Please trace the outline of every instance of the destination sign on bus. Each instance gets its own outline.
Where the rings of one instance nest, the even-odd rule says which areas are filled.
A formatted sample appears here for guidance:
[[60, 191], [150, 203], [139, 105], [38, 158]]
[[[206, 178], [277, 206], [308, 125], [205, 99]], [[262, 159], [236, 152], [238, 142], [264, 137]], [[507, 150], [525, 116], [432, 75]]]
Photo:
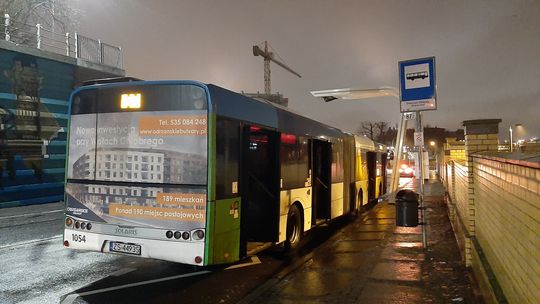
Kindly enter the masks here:
[[139, 93], [135, 93], [131, 94], [122, 94], [121, 97], [121, 109], [139, 109], [141, 106], [141, 94]]

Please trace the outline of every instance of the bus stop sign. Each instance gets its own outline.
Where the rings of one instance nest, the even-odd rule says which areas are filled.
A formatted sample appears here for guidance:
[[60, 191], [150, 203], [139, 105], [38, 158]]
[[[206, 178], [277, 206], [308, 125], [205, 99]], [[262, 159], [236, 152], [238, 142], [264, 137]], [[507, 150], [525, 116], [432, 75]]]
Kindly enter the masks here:
[[421, 111], [430, 110], [436, 110], [436, 90], [435, 67], [435, 57], [429, 57], [427, 58], [423, 58], [404, 61], [399, 61], [400, 89], [400, 106], [401, 112]]

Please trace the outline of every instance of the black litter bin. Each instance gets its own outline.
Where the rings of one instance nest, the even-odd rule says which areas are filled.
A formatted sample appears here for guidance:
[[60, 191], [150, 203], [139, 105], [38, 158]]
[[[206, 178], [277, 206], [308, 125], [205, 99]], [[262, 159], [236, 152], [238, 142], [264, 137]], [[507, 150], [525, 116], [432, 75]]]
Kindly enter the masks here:
[[418, 206], [419, 204], [418, 199], [418, 195], [414, 191], [410, 190], [400, 190], [396, 195], [395, 205], [396, 207], [396, 226], [403, 227], [414, 227], [418, 226]]

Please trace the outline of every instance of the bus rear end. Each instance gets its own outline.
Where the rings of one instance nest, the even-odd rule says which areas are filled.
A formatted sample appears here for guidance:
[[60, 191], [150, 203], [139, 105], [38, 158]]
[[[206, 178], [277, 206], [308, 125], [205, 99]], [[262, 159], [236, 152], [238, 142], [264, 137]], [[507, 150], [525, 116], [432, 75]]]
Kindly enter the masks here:
[[208, 169], [208, 112], [207, 91], [204, 86], [193, 82], [130, 82], [87, 86], [77, 90], [71, 97], [71, 117], [68, 144], [67, 179], [65, 192], [66, 210], [64, 246], [75, 249], [124, 254], [203, 266], [205, 259], [205, 252]]

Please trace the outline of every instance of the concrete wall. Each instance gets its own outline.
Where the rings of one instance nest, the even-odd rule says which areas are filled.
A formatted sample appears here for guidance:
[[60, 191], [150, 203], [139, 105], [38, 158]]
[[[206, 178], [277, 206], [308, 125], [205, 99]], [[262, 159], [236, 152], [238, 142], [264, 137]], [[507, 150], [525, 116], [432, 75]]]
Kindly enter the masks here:
[[[471, 122], [465, 143], [465, 162], [459, 153], [447, 153], [443, 179], [449, 194], [449, 215], [466, 265], [472, 268], [488, 303], [539, 303], [540, 297], [540, 156], [532, 154], [496, 152], [497, 143], [496, 136], [497, 128], [492, 127], [501, 120], [483, 120]], [[487, 130], [486, 134], [481, 134], [481, 130]]]
[[70, 92], [81, 82], [87, 79], [124, 76], [123, 70], [113, 69], [93, 64], [88, 64], [76, 59], [22, 46], [18, 46], [8, 42], [0, 41], [0, 208], [57, 201], [63, 200], [64, 168], [66, 157], [66, 139], [69, 116], [68, 111], [68, 101]]

